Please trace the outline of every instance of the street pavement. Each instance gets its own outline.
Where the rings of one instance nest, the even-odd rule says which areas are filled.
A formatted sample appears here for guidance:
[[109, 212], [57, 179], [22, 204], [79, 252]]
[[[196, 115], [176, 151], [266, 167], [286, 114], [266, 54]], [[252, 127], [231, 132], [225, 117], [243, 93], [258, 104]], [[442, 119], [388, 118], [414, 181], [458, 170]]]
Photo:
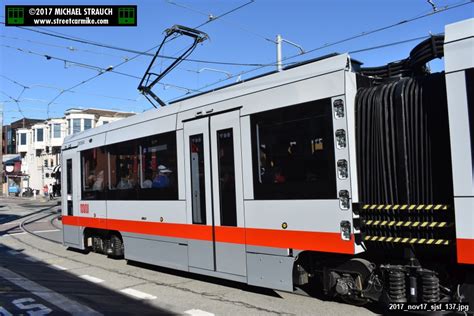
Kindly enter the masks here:
[[[367, 308], [354, 306], [301, 295], [253, 287], [243, 284], [122, 260], [112, 260], [103, 255], [69, 250], [62, 246], [61, 222], [57, 219], [59, 206], [56, 201], [48, 201], [19, 198], [0, 198], [0, 316], [19, 315], [61, 315], [65, 314], [86, 315], [148, 315], [171, 314], [204, 316], [219, 315], [268, 315], [272, 314], [293, 315], [373, 315], [381, 312], [373, 307]], [[23, 221], [25, 229], [34, 234], [27, 233], [19, 227]]]

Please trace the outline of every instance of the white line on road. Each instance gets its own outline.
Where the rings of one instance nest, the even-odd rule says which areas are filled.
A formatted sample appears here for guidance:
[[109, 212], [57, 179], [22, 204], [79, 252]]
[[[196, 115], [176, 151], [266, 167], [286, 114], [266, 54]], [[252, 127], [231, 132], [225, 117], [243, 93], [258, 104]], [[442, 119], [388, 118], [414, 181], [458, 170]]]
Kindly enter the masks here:
[[56, 232], [61, 230], [58, 229], [50, 229], [52, 230], [47, 230], [33, 231], [33, 233], [41, 233]]
[[120, 292], [133, 296], [140, 299], [148, 300], [152, 300], [157, 298], [157, 297], [131, 288], [128, 288], [120, 290]]
[[88, 275], [81, 275], [80, 277], [84, 279], [93, 283], [100, 283], [104, 282], [104, 280]]
[[50, 265], [54, 268], [58, 270], [65, 271], [63, 270], [68, 270], [68, 268], [55, 264]]
[[185, 311], [184, 314], [186, 314], [194, 316], [214, 316], [214, 314], [212, 313], [207, 312], [202, 310], [196, 309], [190, 309], [192, 310]]
[[10, 282], [28, 291], [37, 296], [38, 296], [61, 309], [73, 315], [101, 315], [101, 314], [87, 306], [80, 304], [76, 302], [37, 283], [21, 276], [21, 275], [0, 266], [0, 276]]
[[1, 235], [0, 237], [6, 237], [20, 235], [28, 234], [25, 232], [20, 232], [16, 233], [8, 233], [4, 235]]
[[38, 262], [39, 260], [35, 258], [31, 257], [25, 257], [24, 259], [29, 261], [32, 262]]

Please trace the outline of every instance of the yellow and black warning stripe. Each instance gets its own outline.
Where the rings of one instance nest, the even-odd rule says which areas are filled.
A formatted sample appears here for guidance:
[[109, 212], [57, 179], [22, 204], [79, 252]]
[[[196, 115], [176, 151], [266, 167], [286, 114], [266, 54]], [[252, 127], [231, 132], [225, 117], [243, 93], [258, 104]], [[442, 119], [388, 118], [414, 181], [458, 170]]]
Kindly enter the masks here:
[[391, 237], [383, 236], [372, 236], [366, 235], [364, 238], [365, 241], [369, 241], [386, 242], [392, 243], [415, 244], [423, 244], [432, 245], [445, 246], [450, 244], [451, 242], [450, 240], [442, 239], [415, 238], [407, 237], [403, 237], [389, 236]]
[[452, 224], [451, 223], [445, 222], [441, 222], [419, 221], [407, 221], [387, 220], [367, 220], [364, 224], [367, 226], [377, 226], [400, 227], [414, 227], [414, 228], [418, 227], [425, 228], [441, 228], [448, 227]]
[[391, 210], [396, 211], [400, 210], [401, 211], [427, 211], [431, 210], [436, 211], [444, 211], [449, 209], [449, 205], [439, 204], [401, 204], [388, 205], [382, 204], [366, 204], [362, 206], [362, 210], [383, 211], [387, 211]]

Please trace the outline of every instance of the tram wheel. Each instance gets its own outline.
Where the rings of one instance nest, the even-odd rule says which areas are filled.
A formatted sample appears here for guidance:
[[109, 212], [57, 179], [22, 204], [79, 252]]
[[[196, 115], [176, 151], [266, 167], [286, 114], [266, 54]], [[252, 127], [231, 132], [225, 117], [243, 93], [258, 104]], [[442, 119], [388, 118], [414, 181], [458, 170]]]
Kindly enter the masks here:
[[109, 256], [113, 258], [117, 258], [118, 259], [123, 258], [124, 254], [124, 246], [121, 238], [115, 234], [112, 234], [110, 238], [110, 248], [112, 251], [112, 252]]

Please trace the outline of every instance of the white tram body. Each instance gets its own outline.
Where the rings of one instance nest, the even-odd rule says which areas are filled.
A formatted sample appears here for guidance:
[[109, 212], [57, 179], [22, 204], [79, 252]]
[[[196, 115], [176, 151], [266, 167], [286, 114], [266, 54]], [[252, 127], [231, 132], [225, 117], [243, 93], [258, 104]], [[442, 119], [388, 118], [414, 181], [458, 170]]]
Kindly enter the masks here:
[[[149, 111], [67, 137], [62, 149], [62, 213], [64, 246], [80, 249], [90, 249], [123, 256], [127, 259], [241, 282], [264, 287], [292, 291], [295, 284], [305, 284], [313, 275], [308, 264], [297, 264], [307, 254], [353, 258], [369, 252], [368, 243], [384, 242], [389, 237], [372, 229], [368, 222], [378, 220], [364, 210], [392, 208], [397, 204], [379, 199], [362, 199], [361, 169], [368, 158], [360, 154], [357, 148], [357, 93], [361, 88], [360, 65], [347, 54], [340, 54], [312, 61], [175, 102], [168, 106]], [[416, 209], [448, 208], [454, 213], [455, 237], [422, 241], [420, 237], [403, 237], [397, 244], [419, 244], [424, 247], [450, 247], [455, 253], [450, 260], [471, 268], [474, 263], [474, 220], [473, 151], [474, 109], [468, 90], [472, 94], [473, 74], [474, 19], [447, 26], [444, 46], [446, 70], [445, 77], [449, 118], [449, 143], [441, 149], [451, 154], [453, 195], [446, 201], [432, 200], [414, 205]], [[346, 278], [336, 277], [337, 284], [343, 286]], [[411, 208], [411, 202], [397, 206]], [[336, 292], [344, 296], [344, 287]], [[414, 219], [404, 219], [402, 226]]]

